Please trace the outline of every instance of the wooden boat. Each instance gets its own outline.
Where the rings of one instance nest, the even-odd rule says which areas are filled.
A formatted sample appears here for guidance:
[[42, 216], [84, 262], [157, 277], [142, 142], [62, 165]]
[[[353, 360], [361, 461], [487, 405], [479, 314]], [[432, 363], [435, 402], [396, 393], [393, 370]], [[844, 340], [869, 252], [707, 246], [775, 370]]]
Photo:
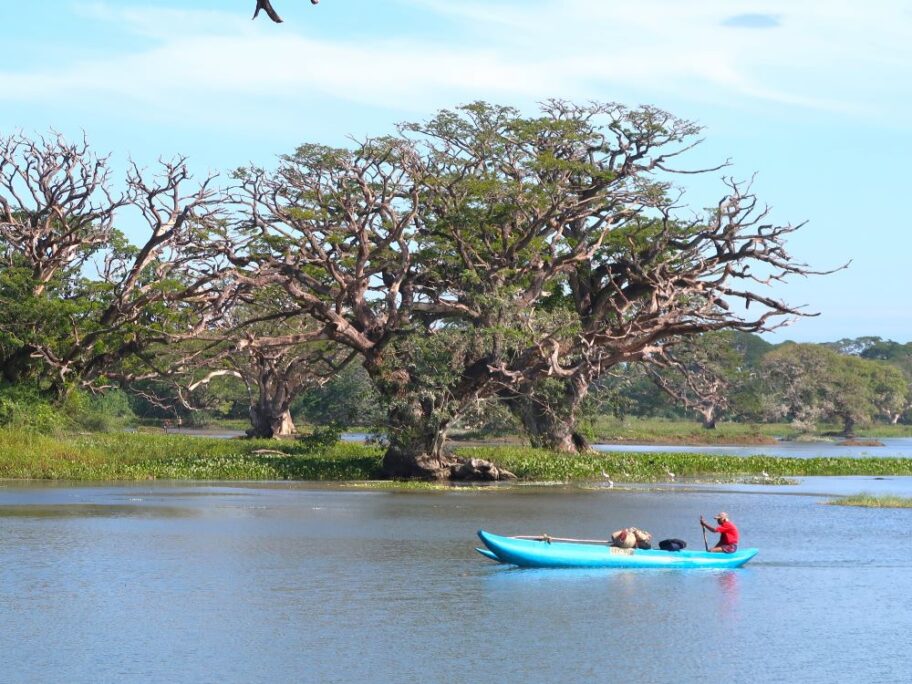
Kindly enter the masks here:
[[498, 536], [479, 529], [478, 535], [487, 549], [476, 549], [488, 558], [493, 557], [498, 561], [523, 567], [546, 568], [617, 568], [724, 569], [741, 567], [758, 553], [757, 548], [743, 548], [731, 554], [684, 550], [677, 552], [657, 550], [621, 549], [604, 544], [572, 543], [542, 539], [526, 539]]

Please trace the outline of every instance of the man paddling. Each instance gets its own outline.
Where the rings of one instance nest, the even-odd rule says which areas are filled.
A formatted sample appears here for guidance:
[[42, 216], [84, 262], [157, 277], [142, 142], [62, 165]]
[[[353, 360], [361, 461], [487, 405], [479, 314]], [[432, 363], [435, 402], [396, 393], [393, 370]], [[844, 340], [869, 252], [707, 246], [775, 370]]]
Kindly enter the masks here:
[[714, 517], [719, 526], [715, 527], [706, 522], [702, 515], [700, 518], [700, 522], [703, 528], [720, 534], [719, 542], [713, 548], [709, 549], [710, 552], [719, 553], [733, 553], [737, 550], [737, 546], [739, 539], [739, 533], [737, 528], [730, 520], [727, 512], [721, 512]]

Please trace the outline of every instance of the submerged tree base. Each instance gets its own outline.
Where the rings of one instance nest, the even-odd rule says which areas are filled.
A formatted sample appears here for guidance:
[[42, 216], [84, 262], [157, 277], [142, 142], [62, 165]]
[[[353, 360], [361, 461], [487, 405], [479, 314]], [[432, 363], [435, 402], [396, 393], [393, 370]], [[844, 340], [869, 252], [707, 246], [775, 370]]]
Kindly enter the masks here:
[[516, 477], [513, 473], [496, 465], [492, 461], [476, 458], [466, 458], [443, 454], [435, 456], [430, 454], [412, 455], [391, 447], [384, 456], [381, 472], [383, 476], [395, 479], [411, 479], [435, 481], [497, 481], [515, 479]]

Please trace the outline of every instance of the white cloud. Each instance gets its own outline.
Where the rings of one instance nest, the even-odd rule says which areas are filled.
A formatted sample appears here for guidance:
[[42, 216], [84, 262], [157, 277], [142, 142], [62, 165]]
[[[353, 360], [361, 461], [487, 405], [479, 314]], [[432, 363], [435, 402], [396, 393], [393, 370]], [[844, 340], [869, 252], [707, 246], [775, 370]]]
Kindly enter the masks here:
[[479, 97], [511, 101], [552, 96], [601, 98], [623, 89], [700, 102], [742, 100], [870, 115], [885, 107], [908, 107], [879, 82], [906, 80], [910, 57], [910, 19], [900, 0], [883, 0], [875, 13], [848, 1], [794, 3], [789, 0], [758, 0], [749, 11], [777, 16], [780, 26], [760, 32], [722, 26], [725, 19], [738, 14], [726, 0], [637, 0], [550, 0], [494, 1], [404, 0], [416, 14], [442, 15], [459, 32], [420, 39], [383, 35], [367, 42], [314, 37], [287, 23], [280, 28], [236, 14], [94, 3], [81, 6], [82, 12], [99, 21], [115, 21], [146, 41], [133, 52], [42, 70], [0, 73], [0, 100], [106, 102], [135, 107], [155, 117], [210, 118], [213, 108], [226, 109], [239, 98], [247, 98], [245, 107], [265, 110], [279, 102], [305, 103], [327, 98], [406, 111], [420, 111]]

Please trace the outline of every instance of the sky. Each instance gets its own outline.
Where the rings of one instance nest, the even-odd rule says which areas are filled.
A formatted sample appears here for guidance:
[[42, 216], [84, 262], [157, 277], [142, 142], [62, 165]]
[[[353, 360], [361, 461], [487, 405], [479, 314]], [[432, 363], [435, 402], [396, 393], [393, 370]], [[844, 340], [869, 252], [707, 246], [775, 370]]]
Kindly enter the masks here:
[[[5, 48], [0, 52], [0, 133], [87, 135], [96, 151], [110, 153], [116, 168], [184, 153], [198, 175], [255, 164], [267, 167], [305, 141], [344, 146], [350, 139], [391, 132], [397, 122], [425, 119], [438, 110], [481, 99], [533, 112], [538, 102], [553, 97], [654, 105], [704, 125], [704, 142], [684, 159], [692, 169], [732, 160], [725, 173], [739, 179], [755, 178], [753, 188], [778, 224], [807, 222], [788, 242], [791, 254], [821, 271], [852, 262], [834, 275], [795, 279], [775, 290], [775, 296], [819, 314], [765, 336], [771, 340], [822, 341], [870, 334], [904, 342], [912, 339], [912, 234], [908, 206], [912, 144], [912, 3], [908, 1], [776, 0], [323, 0], [317, 7], [305, 0], [271, 0], [286, 22], [250, 21], [255, 0], [47, 0], [0, 3]], [[720, 175], [681, 178], [689, 204], [697, 210], [715, 203], [724, 192]]]

